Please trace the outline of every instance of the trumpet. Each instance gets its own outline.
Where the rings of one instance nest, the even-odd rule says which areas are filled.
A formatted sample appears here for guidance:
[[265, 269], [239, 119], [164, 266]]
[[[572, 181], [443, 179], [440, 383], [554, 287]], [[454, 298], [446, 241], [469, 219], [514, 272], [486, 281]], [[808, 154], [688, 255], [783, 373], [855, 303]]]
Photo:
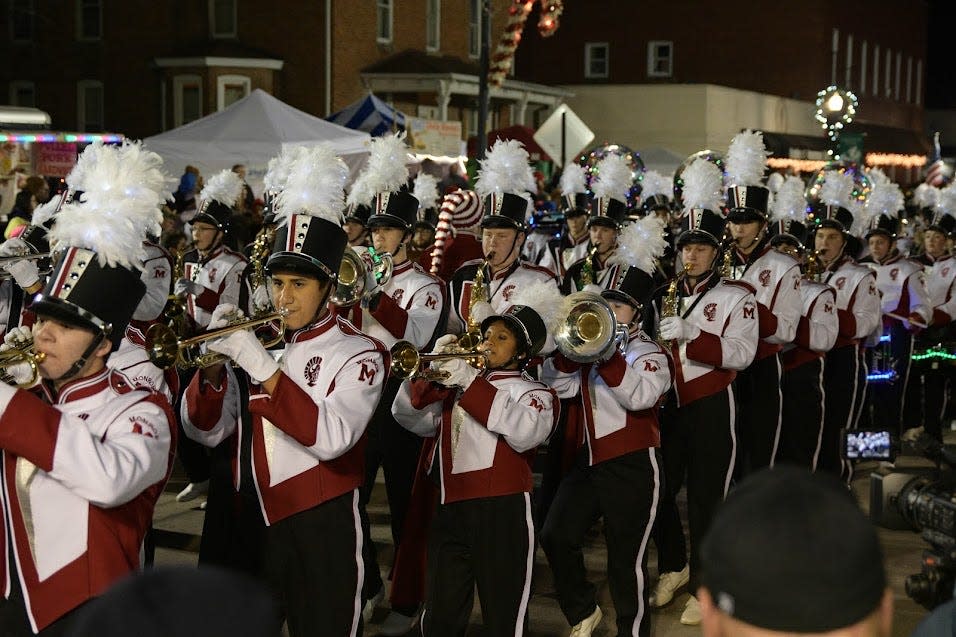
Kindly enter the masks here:
[[[30, 261], [37, 261], [47, 259], [51, 257], [51, 252], [41, 252], [43, 253], [16, 255], [4, 257], [0, 257], [0, 280], [10, 279], [12, 275], [6, 271], [6, 267], [16, 262], [27, 260]], [[53, 269], [50, 267], [40, 274], [47, 274]]]
[[365, 299], [368, 292], [366, 288], [366, 278], [368, 274], [373, 274], [378, 285], [383, 286], [390, 280], [393, 269], [392, 255], [386, 252], [380, 254], [372, 247], [367, 248], [367, 258], [362, 256], [354, 250], [347, 246], [339, 268], [335, 289], [330, 298], [330, 302], [341, 307], [350, 307]]
[[474, 311], [478, 303], [488, 301], [484, 278], [484, 272], [489, 266], [495, 255], [492, 251], [484, 260], [476, 272], [472, 284], [469, 302], [467, 325], [465, 333], [458, 340], [458, 344], [465, 350], [471, 351], [475, 350], [482, 340], [481, 324], [474, 316]]
[[260, 342], [267, 349], [279, 343], [283, 338], [286, 310], [281, 310], [250, 319], [242, 319], [221, 328], [213, 330], [188, 338], [182, 338], [170, 327], [161, 323], [156, 323], [148, 329], [145, 338], [145, 346], [151, 362], [161, 369], [167, 369], [177, 364], [180, 368], [203, 368], [222, 363], [229, 359], [225, 355], [215, 352], [198, 352], [198, 346], [205, 342], [222, 337], [237, 331], [254, 328], [279, 319], [280, 324], [275, 337], [267, 339], [259, 338]]
[[[46, 357], [45, 353], [36, 351], [32, 340], [26, 342], [21, 346], [16, 346], [4, 351], [0, 352], [0, 381], [24, 389], [31, 387], [36, 383], [39, 376], [39, 365]], [[5, 370], [22, 363], [27, 363], [32, 371], [29, 381], [18, 383]]]
[[478, 369], [485, 369], [488, 364], [488, 358], [486, 353], [472, 350], [464, 350], [431, 354], [420, 354], [413, 344], [407, 341], [402, 340], [395, 343], [390, 350], [391, 357], [390, 368], [390, 374], [402, 380], [418, 378], [429, 380], [438, 380], [447, 378], [448, 374], [439, 370], [432, 370], [423, 367], [425, 363], [459, 359]]

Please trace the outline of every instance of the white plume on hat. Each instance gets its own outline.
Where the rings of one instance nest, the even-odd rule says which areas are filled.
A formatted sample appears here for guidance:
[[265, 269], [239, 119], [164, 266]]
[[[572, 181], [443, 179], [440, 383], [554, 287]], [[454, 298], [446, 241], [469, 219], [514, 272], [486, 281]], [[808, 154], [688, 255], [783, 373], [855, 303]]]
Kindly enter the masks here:
[[905, 198], [898, 184], [887, 179], [886, 181], [874, 181], [864, 206], [864, 214], [874, 217], [881, 215], [895, 217], [905, 204]]
[[518, 140], [497, 140], [480, 163], [475, 189], [482, 199], [491, 194], [511, 193], [527, 198], [529, 192], [535, 192], [537, 188], [530, 163], [528, 153]]
[[926, 183], [922, 183], [916, 187], [913, 196], [913, 203], [921, 208], [935, 208], [940, 201], [941, 195], [941, 189]]
[[263, 183], [264, 187], [267, 192], [277, 193], [284, 189], [287, 181], [290, 169], [294, 161], [306, 151], [306, 147], [300, 145], [283, 147], [278, 156], [270, 159], [267, 166], [267, 170], [263, 178]]
[[694, 160], [682, 174], [683, 183], [682, 200], [683, 209], [685, 213], [693, 209], [705, 209], [719, 214], [721, 209], [723, 194], [723, 176], [721, 170], [713, 163], [701, 158]]
[[564, 169], [561, 176], [559, 186], [562, 195], [566, 196], [584, 193], [587, 191], [586, 180], [586, 175], [584, 167], [576, 163], [569, 163]]
[[955, 182], [941, 189], [930, 186], [928, 187], [936, 189], [935, 197], [936, 201], [933, 205], [939, 216], [948, 215], [956, 217], [956, 182]]
[[224, 169], [210, 178], [206, 183], [199, 195], [199, 199], [203, 201], [216, 201], [230, 208], [234, 207], [242, 193], [243, 187], [243, 183], [239, 175], [228, 169]]
[[778, 172], [772, 172], [768, 177], [766, 181], [766, 185], [768, 189], [772, 193], [776, 193], [785, 181], [784, 175]]
[[837, 206], [845, 208], [855, 215], [859, 213], [860, 205], [853, 195], [854, 184], [852, 176], [847, 173], [834, 170], [824, 171], [824, 180], [819, 190], [819, 198], [822, 203], [831, 206]]
[[627, 201], [628, 193], [632, 186], [632, 171], [624, 158], [615, 154], [609, 154], [600, 160], [596, 165], [596, 176], [592, 182], [592, 191], [595, 198], [616, 199], [623, 202]]
[[768, 155], [761, 132], [757, 131], [747, 130], [734, 136], [727, 151], [726, 160], [726, 177], [728, 186], [756, 186], [761, 185]]
[[57, 216], [57, 222], [49, 234], [51, 244], [89, 249], [95, 251], [100, 264], [141, 270], [146, 253], [142, 244], [148, 233], [159, 234], [162, 217], [160, 206], [172, 196], [168, 188], [169, 181], [162, 171], [162, 160], [158, 154], [143, 149], [138, 142], [125, 141], [121, 147], [102, 146], [96, 149], [83, 168], [81, 183], [84, 190], [82, 202], [65, 204]]
[[75, 165], [65, 179], [69, 189], [73, 191], [84, 191], [86, 188], [86, 179], [93, 166], [97, 164], [107, 153], [111, 153], [113, 147], [105, 145], [101, 140], [97, 140], [86, 147], [78, 157]]
[[408, 148], [405, 142], [405, 132], [399, 132], [373, 138], [370, 143], [369, 156], [365, 165], [353, 184], [347, 199], [348, 206], [370, 205], [375, 197], [380, 194], [398, 191], [407, 184], [409, 173], [407, 166]]
[[348, 167], [328, 143], [323, 143], [303, 148], [289, 166], [285, 186], [275, 201], [276, 220], [279, 224], [286, 223], [293, 213], [323, 218], [338, 225], [342, 225], [344, 204], [343, 198], [344, 186], [348, 176]]
[[804, 183], [799, 177], [789, 176], [784, 179], [777, 189], [770, 212], [770, 221], [795, 221], [803, 223], [806, 216], [807, 203]]
[[669, 199], [673, 197], [673, 178], [665, 176], [655, 170], [648, 170], [643, 174], [641, 195], [644, 199], [656, 195], [663, 195]]
[[425, 210], [431, 209], [437, 207], [439, 198], [438, 185], [438, 179], [434, 176], [420, 171], [414, 181], [413, 196], [419, 201], [420, 209]]
[[37, 206], [32, 213], [31, 218], [30, 225], [37, 226], [43, 225], [53, 218], [59, 208], [60, 197], [57, 196], [44, 203]]
[[649, 274], [654, 272], [657, 261], [664, 253], [667, 246], [667, 242], [664, 235], [664, 221], [656, 215], [647, 215], [639, 220], [629, 224], [619, 233], [618, 246], [613, 255], [608, 259], [608, 263], [619, 263], [638, 268]]

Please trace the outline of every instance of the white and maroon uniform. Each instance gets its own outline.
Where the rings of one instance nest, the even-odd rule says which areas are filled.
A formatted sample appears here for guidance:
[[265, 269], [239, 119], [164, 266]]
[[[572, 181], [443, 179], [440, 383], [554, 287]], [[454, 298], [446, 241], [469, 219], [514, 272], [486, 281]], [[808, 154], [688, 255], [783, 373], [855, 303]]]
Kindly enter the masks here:
[[243, 272], [248, 262], [242, 254], [220, 245], [200, 260], [199, 252], [194, 250], [187, 254], [184, 259], [185, 279], [202, 285], [205, 289], [198, 295], [186, 294], [186, 313], [198, 327], [203, 329], [207, 326], [216, 307], [221, 304], [231, 304], [241, 308], [240, 298], [242, 294]]
[[898, 321], [904, 329], [911, 329], [911, 324], [905, 319], [914, 314], [922, 319], [923, 327], [932, 319], [932, 306], [928, 293], [921, 265], [898, 254], [879, 264], [870, 264], [876, 273], [876, 284], [881, 296], [881, 311], [885, 315], [884, 324], [889, 327], [890, 321]]
[[[5, 577], [4, 596], [9, 598], [13, 585], [21, 588], [32, 627], [37, 632], [138, 568], [143, 537], [152, 520], [154, 506], [167, 480], [174, 455], [175, 426], [168, 402], [158, 394], [135, 388], [121, 373], [106, 369], [94, 375], [66, 383], [56, 396], [45, 382], [28, 392], [0, 384], [0, 448], [2, 452], [3, 545], [0, 552]], [[16, 563], [8, 561], [12, 552]]]
[[[614, 258], [616, 251], [612, 251], [602, 262], [595, 254], [593, 261], [594, 274], [592, 283], [603, 289], [608, 289], [610, 283], [616, 280], [620, 272], [627, 269], [627, 265]], [[581, 280], [581, 276], [587, 262], [586, 251], [585, 256], [572, 263], [567, 269], [562, 280], [561, 290], [565, 294], [571, 294], [583, 290], [585, 286]]]
[[[511, 305], [510, 299], [518, 288], [540, 282], [549, 282], [557, 287], [553, 274], [549, 269], [516, 260], [509, 268], [496, 273], [490, 279], [485, 271], [485, 284], [487, 288], [487, 298], [495, 313], [502, 313]], [[465, 263], [457, 270], [449, 283], [449, 292], [448, 297], [452, 308], [448, 313], [447, 333], [461, 334], [466, 328], [473, 281], [482, 261], [477, 259]]]
[[844, 468], [840, 453], [839, 430], [855, 428], [866, 384], [866, 367], [861, 358], [861, 341], [874, 331], [880, 323], [880, 299], [873, 270], [855, 263], [851, 257], [844, 257], [829, 266], [822, 281], [835, 291], [839, 330], [834, 347], [825, 355], [824, 384], [826, 389], [823, 437], [817, 464], [818, 468], [839, 475]]
[[538, 264], [554, 272], [558, 280], [562, 280], [569, 266], [587, 255], [590, 244], [590, 234], [586, 232], [574, 242], [567, 233], [560, 239], [553, 240], [548, 243], [548, 248]]
[[835, 344], [839, 328], [835, 291], [827, 285], [812, 280], [802, 280], [800, 286], [802, 301], [802, 312], [793, 342], [785, 346], [782, 354], [783, 370], [782, 384], [783, 402], [781, 441], [777, 459], [799, 464], [814, 469], [818, 458], [823, 429], [824, 403], [824, 356]]
[[657, 449], [660, 445], [659, 406], [673, 379], [670, 360], [663, 348], [639, 330], [632, 329], [625, 353], [616, 352], [605, 362], [581, 365], [558, 354], [544, 361], [541, 380], [551, 385], [560, 397], [579, 399], [584, 422], [578, 444], [585, 449], [559, 487], [541, 530], [541, 543], [551, 564], [560, 605], [570, 625], [578, 624], [597, 607], [593, 586], [589, 585], [578, 548], [597, 514], [603, 516], [609, 555], [608, 579], [615, 605], [619, 634], [649, 635], [647, 548], [661, 495], [662, 481]]
[[151, 362], [145, 347], [145, 334], [139, 327], [132, 324], [127, 327], [126, 333], [117, 350], [112, 353], [107, 362], [107, 366], [124, 374], [135, 386], [160, 393], [169, 400], [170, 404], [174, 404], [179, 394], [179, 377], [174, 367], [164, 371]]
[[933, 318], [932, 322], [934, 326], [940, 326], [950, 323], [956, 316], [956, 259], [951, 255], [947, 255], [937, 260], [934, 260], [931, 265], [924, 265], [926, 287], [929, 301], [933, 311]]
[[173, 283], [172, 279], [173, 261], [168, 252], [160, 246], [150, 242], [144, 242], [144, 247], [146, 254], [141, 275], [141, 279], [146, 286], [146, 294], [137, 307], [132, 318], [136, 321], [147, 322], [153, 322], [161, 316], [172, 290]]
[[678, 316], [701, 330], [697, 338], [684, 342], [674, 341], [671, 347], [675, 366], [675, 398], [666, 408], [667, 423], [662, 430], [661, 446], [664, 459], [665, 486], [654, 537], [658, 550], [660, 572], [681, 571], [687, 563], [684, 536], [676, 499], [686, 476], [688, 487], [688, 522], [690, 537], [690, 590], [695, 590], [699, 582], [699, 547], [716, 509], [728, 492], [737, 456], [736, 418], [737, 402], [733, 383], [737, 373], [751, 365], [757, 348], [759, 331], [756, 300], [747, 284], [722, 280], [714, 272], [691, 289], [686, 281], [679, 286], [680, 298]]
[[[290, 618], [303, 606], [321, 604], [327, 626], [335, 626], [338, 634], [353, 634], [359, 622], [364, 565], [358, 491], [364, 479], [366, 426], [380, 398], [387, 370], [384, 344], [357, 331], [351, 323], [329, 311], [321, 320], [289, 335], [279, 360], [281, 369], [277, 387], [271, 396], [251, 385], [248, 412], [251, 422], [244, 421], [239, 382], [229, 366], [221, 386], [216, 388], [196, 374], [186, 390], [180, 411], [187, 436], [212, 448], [235, 433], [237, 440], [233, 462], [234, 486], [238, 492], [245, 481], [253, 481], [265, 524], [269, 526], [266, 542], [266, 576], [275, 592], [286, 599]], [[330, 532], [318, 541], [302, 537], [313, 524], [325, 524]], [[330, 572], [337, 578], [335, 588], [325, 585]], [[315, 571], [317, 561], [329, 565], [326, 573]], [[289, 553], [298, 553], [301, 559], [290, 558]]]
[[[396, 420], [417, 435], [436, 439], [429, 465], [440, 486], [440, 504], [430, 531], [427, 594], [422, 622], [422, 633], [427, 637], [455, 634], [454, 626], [466, 625], [476, 582], [482, 606], [484, 624], [492, 634], [521, 634], [527, 612], [535, 547], [530, 494], [532, 487], [532, 463], [536, 447], [545, 441], [552, 431], [559, 415], [559, 403], [552, 390], [519, 371], [492, 370], [483, 372], [462, 392], [423, 381], [403, 382], [391, 410]], [[470, 581], [461, 581], [463, 571], [471, 574]]]

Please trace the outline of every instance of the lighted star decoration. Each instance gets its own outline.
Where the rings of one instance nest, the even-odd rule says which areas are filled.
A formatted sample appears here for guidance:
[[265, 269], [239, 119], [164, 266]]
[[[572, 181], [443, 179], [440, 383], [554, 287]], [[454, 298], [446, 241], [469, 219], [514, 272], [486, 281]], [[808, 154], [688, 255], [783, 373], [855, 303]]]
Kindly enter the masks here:
[[815, 118], [821, 125], [831, 140], [835, 141], [844, 127], [852, 122], [855, 116], [858, 105], [858, 99], [853, 92], [836, 86], [830, 86], [817, 93]]

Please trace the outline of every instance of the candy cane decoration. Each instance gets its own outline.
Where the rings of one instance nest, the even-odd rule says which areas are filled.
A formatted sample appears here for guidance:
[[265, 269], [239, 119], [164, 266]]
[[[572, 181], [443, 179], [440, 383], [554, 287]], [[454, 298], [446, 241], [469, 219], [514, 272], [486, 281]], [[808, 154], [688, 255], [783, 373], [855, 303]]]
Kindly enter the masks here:
[[508, 21], [491, 60], [488, 77], [489, 86], [500, 87], [512, 66], [515, 53], [520, 42], [523, 29], [532, 8], [536, 1], [541, 4], [541, 13], [538, 23], [538, 30], [542, 37], [549, 37], [558, 29], [560, 16], [563, 11], [563, 0], [513, 0], [513, 4], [508, 8]]

